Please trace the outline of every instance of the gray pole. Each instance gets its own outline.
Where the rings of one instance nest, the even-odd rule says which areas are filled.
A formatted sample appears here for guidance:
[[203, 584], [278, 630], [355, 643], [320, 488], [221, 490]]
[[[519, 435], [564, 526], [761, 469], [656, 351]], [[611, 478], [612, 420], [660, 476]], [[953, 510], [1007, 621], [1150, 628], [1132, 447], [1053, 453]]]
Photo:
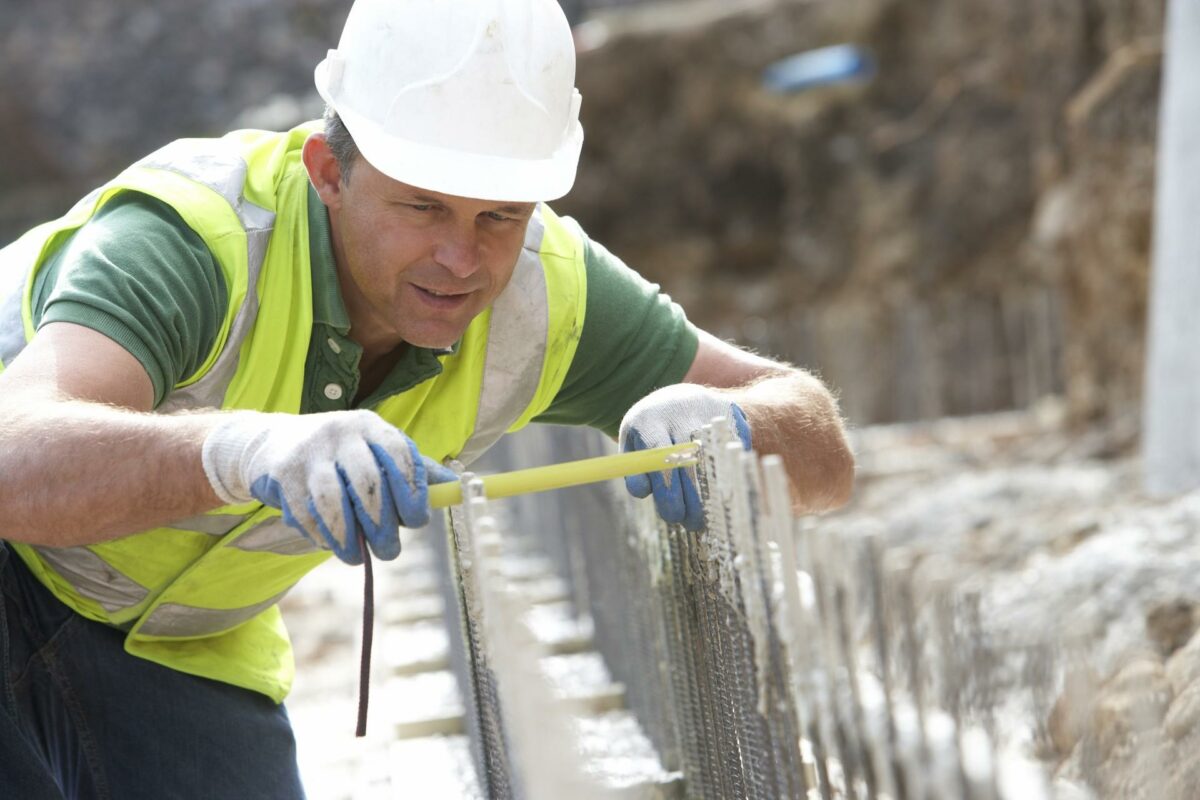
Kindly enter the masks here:
[[1181, 492], [1200, 486], [1200, 2], [1196, 0], [1168, 0], [1158, 149], [1153, 273], [1151, 283], [1147, 370], [1145, 388], [1143, 453], [1146, 490], [1159, 494]]

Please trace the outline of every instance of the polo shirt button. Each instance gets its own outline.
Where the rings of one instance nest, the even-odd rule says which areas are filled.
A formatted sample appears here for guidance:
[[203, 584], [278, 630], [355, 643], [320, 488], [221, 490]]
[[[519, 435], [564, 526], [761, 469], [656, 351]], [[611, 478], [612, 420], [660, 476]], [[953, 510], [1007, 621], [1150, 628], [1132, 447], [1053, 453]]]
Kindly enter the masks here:
[[335, 383], [329, 383], [324, 388], [324, 393], [327, 398], [334, 401], [341, 399], [344, 392], [343, 387]]
[[335, 354], [341, 354], [341, 347], [333, 337], [327, 338], [327, 343], [331, 351]]

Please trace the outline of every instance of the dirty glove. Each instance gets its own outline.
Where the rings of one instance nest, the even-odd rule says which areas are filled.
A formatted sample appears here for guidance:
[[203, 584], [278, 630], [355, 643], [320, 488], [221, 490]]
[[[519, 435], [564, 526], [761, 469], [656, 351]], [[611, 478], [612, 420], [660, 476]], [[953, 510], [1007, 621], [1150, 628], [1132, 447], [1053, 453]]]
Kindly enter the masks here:
[[388, 561], [397, 557], [401, 549], [398, 526], [417, 527], [429, 522], [428, 484], [458, 479], [452, 471], [421, 456], [411, 439], [371, 411], [359, 410], [302, 415], [248, 412], [235, 412], [208, 434], [202, 446], [203, 467], [216, 494], [231, 505], [256, 500], [281, 510], [285, 522], [348, 564], [360, 564], [363, 559], [359, 537], [361, 530], [374, 556]]
[[[719, 392], [703, 386], [685, 383], [667, 386], [644, 397], [627, 412], [620, 427], [619, 440], [623, 451], [650, 449], [689, 441], [693, 432], [719, 417], [731, 419], [737, 434], [746, 449], [751, 447], [751, 433], [746, 417], [738, 405]], [[668, 523], [682, 523], [688, 530], [699, 531], [705, 527], [703, 509], [695, 482], [695, 468], [690, 467], [626, 477], [626, 488], [636, 497], [643, 498], [652, 493], [658, 514]]]

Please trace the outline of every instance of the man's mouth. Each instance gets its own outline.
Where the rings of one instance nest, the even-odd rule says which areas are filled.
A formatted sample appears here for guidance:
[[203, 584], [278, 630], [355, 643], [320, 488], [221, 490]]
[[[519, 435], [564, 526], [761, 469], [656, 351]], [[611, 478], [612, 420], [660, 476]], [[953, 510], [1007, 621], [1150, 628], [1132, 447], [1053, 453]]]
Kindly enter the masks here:
[[414, 285], [419, 297], [427, 304], [436, 308], [447, 309], [455, 308], [465, 303], [471, 292], [446, 292]]

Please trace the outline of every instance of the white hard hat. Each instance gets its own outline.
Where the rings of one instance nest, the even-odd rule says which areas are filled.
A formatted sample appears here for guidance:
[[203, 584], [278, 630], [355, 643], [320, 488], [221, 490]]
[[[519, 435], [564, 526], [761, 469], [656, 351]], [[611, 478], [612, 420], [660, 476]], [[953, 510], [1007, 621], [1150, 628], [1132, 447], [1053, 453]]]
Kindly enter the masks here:
[[555, 199], [569, 192], [574, 180], [584, 133], [578, 119], [580, 95], [574, 87], [575, 56], [571, 30], [556, 0], [355, 0], [338, 45], [315, 69], [316, 86], [323, 99], [338, 113], [366, 160], [379, 171], [403, 183], [447, 194], [480, 199], [530, 202]]

